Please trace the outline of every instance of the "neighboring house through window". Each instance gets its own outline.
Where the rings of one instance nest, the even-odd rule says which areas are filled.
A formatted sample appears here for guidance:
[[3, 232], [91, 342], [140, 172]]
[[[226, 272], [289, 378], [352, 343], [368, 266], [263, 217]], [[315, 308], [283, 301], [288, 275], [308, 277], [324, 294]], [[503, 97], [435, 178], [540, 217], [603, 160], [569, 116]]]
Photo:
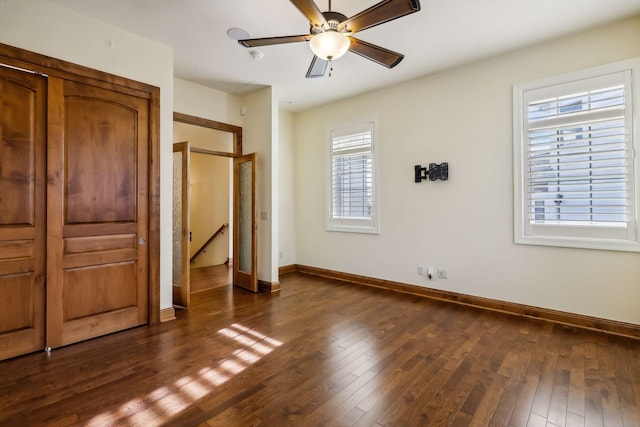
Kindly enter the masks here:
[[373, 122], [329, 130], [328, 192], [327, 197], [327, 230], [372, 233], [379, 233], [378, 202], [376, 191], [376, 160], [374, 146], [375, 127]]
[[638, 171], [635, 149], [637, 138], [634, 134], [633, 110], [639, 111], [637, 89], [640, 70], [640, 61], [635, 60], [514, 86], [514, 137], [515, 243], [636, 251], [640, 251], [637, 229], [638, 215]]

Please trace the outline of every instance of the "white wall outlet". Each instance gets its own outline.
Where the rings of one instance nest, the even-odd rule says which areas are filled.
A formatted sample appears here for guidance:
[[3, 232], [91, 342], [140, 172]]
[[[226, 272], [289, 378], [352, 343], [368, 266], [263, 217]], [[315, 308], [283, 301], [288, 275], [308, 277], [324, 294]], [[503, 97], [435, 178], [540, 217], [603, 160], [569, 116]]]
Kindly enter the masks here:
[[424, 275], [425, 273], [425, 271], [424, 266], [420, 265], [417, 268], [417, 274], [420, 275]]
[[436, 274], [434, 267], [430, 266], [427, 269], [427, 276], [428, 280], [436, 280], [437, 277]]
[[438, 278], [443, 279], [448, 279], [448, 270], [444, 268], [439, 268], [438, 271]]

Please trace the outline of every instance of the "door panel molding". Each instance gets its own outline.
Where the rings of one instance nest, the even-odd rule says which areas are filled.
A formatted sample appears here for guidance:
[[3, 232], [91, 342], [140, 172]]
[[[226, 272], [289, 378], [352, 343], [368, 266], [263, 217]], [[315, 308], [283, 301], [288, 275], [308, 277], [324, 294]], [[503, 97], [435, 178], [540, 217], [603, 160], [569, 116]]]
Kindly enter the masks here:
[[[48, 235], [47, 268], [47, 347], [53, 348], [143, 324], [148, 322], [148, 252], [146, 242], [148, 235], [147, 214], [148, 198], [148, 120], [149, 100], [50, 76], [49, 82], [48, 138], [48, 200], [47, 231]], [[123, 227], [131, 230], [134, 236], [132, 246], [119, 249], [100, 249], [108, 239], [121, 239]], [[84, 239], [84, 245], [72, 245], [70, 253], [67, 232], [77, 241]], [[114, 235], [107, 235], [104, 229], [107, 224]], [[95, 245], [86, 244], [99, 235]]]
[[0, 71], [0, 159], [0, 360], [44, 348], [45, 340], [45, 265], [46, 223], [45, 212], [46, 156], [46, 79], [42, 76], [2, 67]]
[[[151, 324], [160, 323], [160, 89], [154, 86], [44, 55], [0, 43], [0, 63], [64, 80], [88, 84], [93, 87], [111, 90], [148, 100], [148, 132], [149, 144], [145, 154], [149, 168], [146, 180], [147, 184], [148, 200], [143, 208], [148, 216], [148, 226], [146, 244], [149, 255], [147, 265], [141, 267], [148, 271], [149, 289], [148, 317]], [[64, 231], [65, 238], [83, 234], [79, 228], [69, 232], [65, 226]], [[104, 234], [110, 234], [109, 230], [103, 229]], [[44, 81], [45, 77], [35, 75]], [[26, 76], [30, 73], [22, 71]], [[0, 262], [0, 272], [3, 267]], [[45, 107], [48, 102], [44, 99]], [[17, 233], [13, 230], [9, 234]]]

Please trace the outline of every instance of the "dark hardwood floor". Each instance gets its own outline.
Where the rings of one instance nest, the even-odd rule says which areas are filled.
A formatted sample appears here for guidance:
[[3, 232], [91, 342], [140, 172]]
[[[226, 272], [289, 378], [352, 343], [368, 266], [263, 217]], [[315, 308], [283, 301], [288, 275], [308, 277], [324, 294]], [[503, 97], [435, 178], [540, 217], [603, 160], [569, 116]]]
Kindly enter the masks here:
[[190, 274], [190, 288], [192, 294], [210, 290], [217, 287], [226, 286], [233, 283], [233, 268], [231, 264], [223, 264], [219, 265], [215, 265], [191, 269]]
[[226, 286], [193, 295], [190, 311], [178, 311], [178, 320], [156, 326], [142, 327], [44, 353], [38, 353], [0, 362], [0, 424], [11, 426], [51, 425], [176, 426], [448, 426], [640, 426], [640, 341], [412, 296], [293, 273], [281, 278], [281, 292], [274, 294], [253, 294]]

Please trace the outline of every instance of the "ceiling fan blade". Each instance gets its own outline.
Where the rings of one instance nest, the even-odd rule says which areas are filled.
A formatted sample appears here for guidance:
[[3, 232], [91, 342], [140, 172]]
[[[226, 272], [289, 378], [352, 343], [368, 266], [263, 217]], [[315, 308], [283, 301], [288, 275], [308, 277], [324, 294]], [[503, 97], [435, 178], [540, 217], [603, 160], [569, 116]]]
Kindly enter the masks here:
[[328, 62], [328, 61], [320, 58], [314, 55], [309, 68], [306, 75], [306, 78], [315, 78], [324, 76]]
[[351, 43], [348, 51], [350, 51], [375, 62], [388, 68], [393, 68], [401, 62], [404, 57], [404, 55], [372, 44], [349, 36]]
[[346, 28], [353, 33], [355, 33], [380, 24], [385, 23], [420, 10], [420, 5], [419, 0], [383, 0], [377, 4], [353, 16], [340, 24], [339, 30]]
[[238, 40], [238, 43], [246, 47], [255, 47], [289, 43], [309, 41], [314, 35], [297, 35], [295, 36], [286, 36], [272, 37], [262, 38], [248, 39]]
[[310, 22], [312, 26], [319, 26], [327, 24], [326, 19], [313, 0], [290, 0], [294, 5]]

